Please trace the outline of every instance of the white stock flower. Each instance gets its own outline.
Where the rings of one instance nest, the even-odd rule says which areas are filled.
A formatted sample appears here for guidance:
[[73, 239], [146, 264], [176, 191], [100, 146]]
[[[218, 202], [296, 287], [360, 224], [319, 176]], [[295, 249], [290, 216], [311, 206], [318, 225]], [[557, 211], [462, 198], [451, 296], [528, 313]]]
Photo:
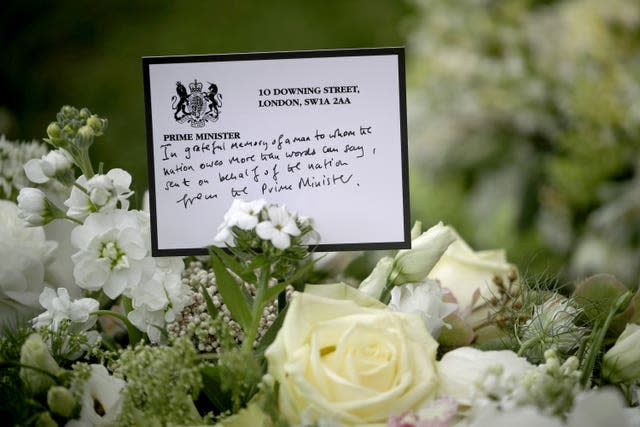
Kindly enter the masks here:
[[117, 418], [122, 408], [122, 400], [121, 392], [126, 385], [125, 381], [119, 378], [113, 377], [104, 366], [96, 364], [91, 364], [91, 376], [82, 386], [80, 418], [68, 421], [65, 427], [103, 427], [116, 425]]
[[131, 174], [121, 169], [117, 168], [111, 170], [105, 175], [95, 175], [89, 180], [83, 175], [76, 180], [77, 184], [86, 190], [85, 192], [75, 186], [72, 188], [70, 196], [64, 203], [68, 208], [67, 215], [77, 219], [82, 220], [92, 213], [97, 212], [109, 211], [115, 209], [118, 202], [123, 210], [127, 210], [129, 205], [128, 199], [133, 193], [129, 188], [131, 181]]
[[54, 331], [57, 330], [63, 320], [68, 319], [71, 321], [71, 330], [76, 332], [85, 331], [94, 325], [97, 319], [90, 314], [99, 309], [99, 304], [97, 300], [90, 298], [83, 298], [72, 301], [66, 288], [58, 288], [56, 292], [51, 288], [45, 287], [39, 298], [40, 305], [47, 310], [32, 320], [34, 328], [39, 328], [43, 326], [50, 326]]
[[156, 343], [162, 340], [162, 332], [166, 323], [175, 321], [185, 307], [193, 302], [193, 294], [189, 286], [182, 284], [181, 274], [184, 269], [184, 264], [181, 258], [173, 258], [155, 258], [156, 268], [154, 275], [149, 281], [141, 284], [131, 291], [132, 304], [134, 308], [128, 315], [129, 320], [139, 329], [147, 334], [152, 342]]
[[295, 216], [289, 214], [285, 206], [271, 206], [266, 210], [269, 220], [261, 222], [256, 226], [256, 233], [262, 239], [271, 241], [276, 248], [283, 250], [288, 248], [291, 245], [290, 236], [299, 236], [301, 232], [298, 227], [295, 220]]
[[235, 239], [231, 227], [236, 226], [244, 230], [251, 230], [255, 228], [258, 223], [260, 214], [266, 203], [265, 199], [260, 199], [248, 202], [238, 199], [234, 199], [230, 207], [223, 217], [223, 222], [219, 225], [216, 236], [214, 238], [214, 244], [218, 246], [226, 246], [231, 247], [235, 246]]
[[42, 190], [35, 188], [26, 187], [21, 189], [17, 198], [19, 211], [18, 216], [25, 221], [31, 226], [39, 226], [44, 225], [52, 221], [56, 216], [56, 208], [48, 200]]
[[49, 152], [40, 159], [32, 159], [26, 162], [24, 166], [24, 170], [27, 177], [32, 182], [41, 184], [47, 182], [51, 179], [63, 174], [71, 168], [73, 164], [73, 160], [70, 154], [65, 150], [61, 148]]
[[154, 261], [149, 255], [149, 223], [148, 217], [145, 213], [137, 211], [114, 210], [106, 213], [95, 213], [88, 216], [84, 224], [75, 228], [71, 234], [71, 243], [80, 250], [71, 257], [74, 263], [74, 276], [79, 286], [90, 291], [94, 291], [102, 289], [109, 298], [115, 299], [127, 289], [131, 289], [147, 279], [154, 273]]
[[18, 209], [16, 203], [0, 200], [0, 324], [14, 322], [20, 318], [28, 319], [35, 315], [40, 307], [38, 303], [38, 298], [45, 284], [46, 268], [57, 245], [55, 242], [47, 241], [42, 227], [26, 227], [24, 221], [18, 217]]
[[391, 299], [388, 306], [391, 310], [409, 313], [416, 313], [420, 315], [424, 322], [427, 329], [434, 338], [437, 338], [442, 327], [446, 325], [443, 319], [450, 314], [456, 311], [457, 304], [444, 302], [442, 297], [448, 293], [442, 289], [438, 283], [428, 279], [421, 283], [411, 283], [394, 287], [391, 291]]

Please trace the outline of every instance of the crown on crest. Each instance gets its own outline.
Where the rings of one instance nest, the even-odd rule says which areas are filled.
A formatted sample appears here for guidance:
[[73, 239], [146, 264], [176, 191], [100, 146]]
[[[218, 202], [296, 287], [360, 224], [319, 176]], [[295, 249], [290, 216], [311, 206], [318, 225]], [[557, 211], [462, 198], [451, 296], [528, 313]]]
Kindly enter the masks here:
[[192, 83], [189, 84], [189, 88], [191, 92], [201, 92], [203, 87], [203, 84], [195, 79]]

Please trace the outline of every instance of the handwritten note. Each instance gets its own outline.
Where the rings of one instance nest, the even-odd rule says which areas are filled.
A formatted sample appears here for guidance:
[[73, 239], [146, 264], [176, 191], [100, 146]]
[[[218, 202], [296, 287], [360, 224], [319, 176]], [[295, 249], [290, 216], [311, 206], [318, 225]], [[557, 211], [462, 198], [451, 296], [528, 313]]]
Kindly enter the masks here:
[[263, 198], [269, 202], [282, 203], [303, 215], [312, 217], [321, 236], [321, 250], [341, 250], [406, 247], [409, 242], [403, 61], [402, 49], [359, 50], [179, 57], [144, 57], [153, 251], [155, 255], [198, 254], [211, 243], [224, 214], [235, 197], [247, 200]]

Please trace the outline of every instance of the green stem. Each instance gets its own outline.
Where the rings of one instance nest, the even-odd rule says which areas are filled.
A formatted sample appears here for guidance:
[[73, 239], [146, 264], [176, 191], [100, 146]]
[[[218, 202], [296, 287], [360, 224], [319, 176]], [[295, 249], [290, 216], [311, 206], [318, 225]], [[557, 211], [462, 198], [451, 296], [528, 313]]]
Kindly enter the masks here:
[[391, 297], [390, 293], [394, 286], [391, 280], [387, 280], [387, 282], [384, 287], [379, 298], [379, 299], [383, 304], [388, 305], [390, 301]]
[[0, 368], [15, 367], [33, 370], [44, 375], [51, 377], [57, 384], [58, 382], [58, 377], [54, 374], [41, 368], [35, 366], [23, 364], [18, 362], [10, 361], [2, 361], [0, 364]]
[[253, 343], [256, 337], [262, 316], [262, 313], [268, 301], [264, 301], [266, 291], [267, 291], [271, 268], [270, 262], [261, 268], [256, 291], [256, 295], [253, 302], [251, 324], [249, 328], [245, 333], [244, 341], [242, 346], [242, 350], [249, 352], [253, 351]]
[[582, 369], [581, 384], [586, 388], [589, 384], [591, 379], [598, 355], [599, 355], [607, 332], [615, 316], [626, 308], [630, 302], [631, 293], [628, 291], [621, 296], [611, 308], [606, 318], [603, 323], [597, 322], [593, 329], [591, 337], [593, 338], [589, 347], [587, 357]]
[[539, 336], [535, 336], [527, 340], [522, 344], [521, 345], [519, 350], [518, 351], [517, 355], [521, 357], [525, 351], [534, 345], [542, 341], [542, 338]]
[[78, 224], [82, 225], [83, 223], [83, 222], [75, 218], [65, 215], [65, 216], [61, 218], [63, 218]]
[[88, 180], [94, 176], [93, 168], [89, 156], [88, 149], [80, 149], [78, 159], [79, 166], [83, 173], [86, 179]]

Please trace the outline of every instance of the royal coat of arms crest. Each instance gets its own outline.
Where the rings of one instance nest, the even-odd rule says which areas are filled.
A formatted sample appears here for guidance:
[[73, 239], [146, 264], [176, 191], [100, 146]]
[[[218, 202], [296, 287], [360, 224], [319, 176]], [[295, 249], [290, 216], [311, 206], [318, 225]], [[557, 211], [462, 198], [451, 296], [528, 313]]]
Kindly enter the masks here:
[[177, 95], [172, 96], [171, 100], [175, 120], [179, 123], [189, 122], [192, 127], [199, 128], [204, 127], [207, 122], [214, 122], [218, 120], [222, 104], [222, 95], [219, 93], [217, 85], [209, 82], [208, 90], [203, 93], [203, 83], [196, 79], [189, 84], [189, 92], [180, 81], [176, 82], [176, 89]]

